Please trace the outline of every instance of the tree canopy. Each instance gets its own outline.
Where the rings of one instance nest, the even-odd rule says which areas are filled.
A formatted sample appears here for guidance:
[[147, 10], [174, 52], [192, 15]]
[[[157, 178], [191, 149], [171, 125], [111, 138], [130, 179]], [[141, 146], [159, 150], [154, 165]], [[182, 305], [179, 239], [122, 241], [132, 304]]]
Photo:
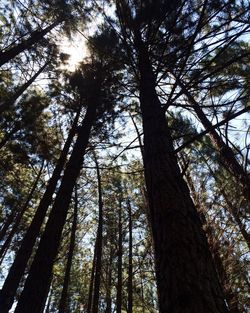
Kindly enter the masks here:
[[[250, 189], [249, 159], [250, 143], [249, 139], [250, 25], [250, 4], [243, 0], [180, 0], [176, 1], [146, 0], [59, 0], [47, 1], [13, 0], [0, 3], [0, 188], [0, 312], [31, 313], [114, 313], [211, 313], [247, 313], [249, 309]], [[83, 54], [78, 48], [85, 45], [82, 61], [74, 62], [75, 53]], [[71, 46], [66, 54], [63, 47], [66, 41]]]

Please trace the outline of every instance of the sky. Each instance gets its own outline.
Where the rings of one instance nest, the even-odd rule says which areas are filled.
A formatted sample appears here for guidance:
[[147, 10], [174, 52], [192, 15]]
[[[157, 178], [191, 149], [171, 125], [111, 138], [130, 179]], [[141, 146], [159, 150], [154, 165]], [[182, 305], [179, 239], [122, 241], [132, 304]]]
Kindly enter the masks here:
[[78, 34], [74, 35], [73, 39], [71, 40], [66, 37], [63, 39], [59, 45], [61, 52], [68, 54], [70, 56], [66, 64], [62, 66], [64, 70], [65, 69], [72, 72], [76, 69], [78, 65], [83, 59], [83, 58], [87, 56], [87, 53], [86, 40], [81, 34], [77, 33]]

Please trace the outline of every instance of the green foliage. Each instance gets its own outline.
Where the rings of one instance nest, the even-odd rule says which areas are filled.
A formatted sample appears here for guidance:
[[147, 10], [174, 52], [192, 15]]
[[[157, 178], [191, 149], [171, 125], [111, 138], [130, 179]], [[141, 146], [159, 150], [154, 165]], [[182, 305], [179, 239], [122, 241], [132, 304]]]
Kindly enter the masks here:
[[[196, 115], [194, 105], [177, 80], [183, 83], [209, 121], [214, 124], [226, 118], [229, 114], [249, 105], [249, 85], [250, 81], [248, 31], [249, 4], [245, 1], [192, 1], [70, 1], [66, 0], [40, 1], [4, 1], [0, 15], [0, 37], [2, 52], [19, 44], [37, 30], [43, 29], [57, 20], [62, 22], [40, 42], [27, 49], [2, 67], [0, 75], [0, 231], [13, 211], [18, 212], [25, 201], [40, 168], [44, 161], [44, 170], [37, 188], [18, 227], [1, 267], [8, 268], [32, 219], [56, 164], [74, 116], [81, 109], [79, 124], [88, 106], [97, 104], [97, 120], [92, 130], [90, 143], [85, 156], [83, 167], [77, 183], [78, 203], [78, 224], [67, 299], [67, 312], [73, 313], [86, 312], [97, 228], [98, 204], [96, 170], [91, 154], [94, 149], [99, 158], [104, 201], [103, 232], [103, 247], [99, 311], [108, 313], [107, 304], [110, 298], [112, 310], [116, 307], [118, 247], [119, 242], [118, 233], [119, 207], [122, 213], [123, 277], [122, 286], [122, 312], [126, 312], [128, 303], [129, 223], [128, 200], [132, 208], [133, 240], [133, 312], [144, 313], [158, 312], [150, 215], [143, 173], [142, 154], [144, 148], [136, 138], [140, 134], [143, 143], [142, 113], [138, 103], [141, 80], [138, 59], [139, 43], [147, 50], [156, 80], [156, 92], [166, 113], [167, 121], [175, 148], [180, 147], [201, 132], [203, 127]], [[236, 295], [241, 312], [247, 312], [247, 298], [249, 254], [242, 229], [246, 229], [249, 219], [248, 204], [242, 193], [242, 187], [234, 176], [222, 163], [210, 137], [206, 134], [180, 151], [176, 156], [188, 184], [197, 209], [203, 218], [204, 229], [209, 239], [210, 251], [217, 249], [223, 265], [224, 273], [227, 277], [226, 292], [231, 288]], [[54, 269], [46, 304], [46, 312], [57, 312], [60, 299], [68, 254], [73, 207], [73, 200], [69, 211]], [[59, 50], [65, 35], [74, 40], [76, 34], [82, 32], [87, 39], [88, 55], [73, 73], [62, 69], [62, 64], [68, 57]], [[249, 172], [249, 140], [240, 136], [240, 142], [235, 141], [232, 124], [228, 122], [215, 130], [232, 151], [236, 159], [245, 171]], [[35, 72], [49, 59], [49, 64], [41, 75], [12, 103], [13, 97]], [[248, 134], [249, 129], [238, 124], [239, 130]], [[10, 233], [14, 220], [8, 229], [5, 238]], [[99, 25], [93, 25], [93, 16], [98, 17], [95, 22]], [[131, 121], [131, 114], [134, 118], [135, 126]], [[87, 26], [91, 35], [86, 35]]]

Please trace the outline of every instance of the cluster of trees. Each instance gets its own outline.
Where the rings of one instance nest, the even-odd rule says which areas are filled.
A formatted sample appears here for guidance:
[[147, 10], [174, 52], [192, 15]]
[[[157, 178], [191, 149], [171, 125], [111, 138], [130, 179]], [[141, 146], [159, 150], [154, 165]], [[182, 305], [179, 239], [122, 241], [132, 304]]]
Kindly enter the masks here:
[[[249, 228], [250, 196], [248, 117], [249, 106], [250, 56], [249, 36], [250, 4], [243, 0], [139, 0], [82, 0], [24, 1], [15, 0], [1, 3], [0, 100], [0, 173], [1, 177], [0, 216], [0, 313], [82, 312], [86, 313], [113, 312], [209, 313], [248, 312], [250, 279], [248, 275], [250, 240]], [[88, 54], [74, 72], [66, 71], [68, 56], [59, 51], [60, 41], [67, 37], [72, 39], [80, 33], [87, 42]]]

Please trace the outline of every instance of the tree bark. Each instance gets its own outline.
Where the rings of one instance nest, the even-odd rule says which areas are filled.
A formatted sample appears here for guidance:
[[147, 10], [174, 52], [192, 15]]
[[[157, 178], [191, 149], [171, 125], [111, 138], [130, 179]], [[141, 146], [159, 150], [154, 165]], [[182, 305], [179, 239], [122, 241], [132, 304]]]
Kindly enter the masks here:
[[121, 313], [122, 305], [122, 261], [123, 251], [123, 247], [122, 224], [122, 203], [119, 199], [119, 208], [118, 215], [119, 213], [118, 230], [118, 269], [117, 290], [116, 307], [116, 311], [117, 313]]
[[128, 209], [129, 229], [129, 258], [128, 277], [128, 307], [127, 311], [128, 313], [132, 313], [133, 311], [133, 240], [132, 221], [132, 214], [131, 205], [129, 200], [128, 198], [127, 205]]
[[73, 256], [75, 244], [75, 240], [77, 225], [78, 206], [77, 191], [77, 185], [75, 188], [75, 197], [74, 210], [72, 226], [71, 235], [70, 239], [69, 250], [67, 258], [67, 263], [66, 268], [63, 285], [63, 288], [60, 300], [59, 307], [59, 313], [65, 313], [67, 307], [68, 289], [70, 281], [70, 274], [72, 263]]
[[0, 52], [0, 66], [1, 66], [13, 59], [16, 56], [27, 49], [31, 48], [35, 43], [37, 43], [43, 39], [45, 35], [62, 22], [61, 19], [57, 20], [47, 27], [41, 30], [38, 30], [34, 31], [28, 39], [22, 41], [17, 45], [3, 52]]
[[91, 129], [96, 117], [96, 105], [92, 104], [87, 107], [87, 111], [82, 125], [79, 129], [79, 133], [70, 158], [67, 164], [61, 184], [44, 231], [42, 236], [35, 256], [28, 275], [24, 288], [17, 305], [15, 313], [40, 313], [43, 303], [47, 293], [47, 288], [52, 273], [53, 265], [60, 243], [62, 231], [64, 226], [74, 186], [80, 172], [85, 152], [89, 139]]
[[0, 301], [1, 313], [8, 313], [13, 303], [15, 295], [17, 289], [33, 249], [33, 247], [39, 234], [40, 230], [50, 204], [62, 171], [72, 142], [77, 129], [77, 125], [81, 110], [81, 108], [79, 108], [66, 141], [51, 178], [48, 183], [46, 190], [40, 202], [36, 212], [30, 225], [22, 241], [21, 246], [16, 255], [13, 263], [10, 269], [0, 293]]
[[98, 189], [98, 197], [99, 213], [99, 217], [97, 235], [96, 242], [97, 240], [96, 249], [96, 257], [94, 287], [94, 295], [93, 300], [92, 313], [98, 313], [99, 304], [100, 284], [101, 273], [102, 261], [102, 253], [103, 231], [103, 207], [102, 192], [102, 188], [100, 171], [98, 162], [96, 157], [94, 153], [94, 157], [96, 168], [97, 173]]
[[156, 263], [156, 277], [159, 295], [159, 309], [161, 313], [177, 313], [184, 312], [197, 313], [204, 312], [223, 313], [228, 312], [220, 285], [200, 219], [191, 199], [188, 188], [181, 175], [174, 152], [172, 140], [165, 116], [155, 89], [156, 81], [149, 58], [147, 50], [137, 30], [135, 38], [139, 61], [140, 81], [139, 79], [140, 101], [143, 121], [144, 141], [144, 157], [145, 177], [148, 195], [154, 243]]

